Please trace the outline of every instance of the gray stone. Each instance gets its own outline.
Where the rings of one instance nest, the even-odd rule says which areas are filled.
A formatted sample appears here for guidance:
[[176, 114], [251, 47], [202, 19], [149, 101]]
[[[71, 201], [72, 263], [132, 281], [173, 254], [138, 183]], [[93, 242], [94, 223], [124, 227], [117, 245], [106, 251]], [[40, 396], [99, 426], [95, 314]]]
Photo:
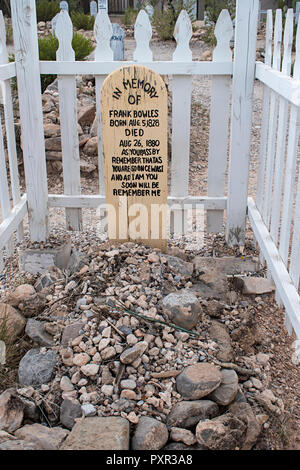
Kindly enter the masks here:
[[242, 444], [242, 450], [251, 450], [254, 445], [257, 441], [261, 431], [261, 427], [256, 418], [253, 412], [251, 406], [247, 403], [239, 402], [235, 402], [230, 405], [229, 410], [234, 416], [240, 420], [245, 424], [247, 428], [246, 433], [244, 440]]
[[85, 418], [81, 421], [76, 423], [66, 440], [61, 447], [61, 450], [129, 450], [129, 424], [128, 420], [120, 417], [88, 417], [90, 418]]
[[164, 257], [168, 260], [168, 264], [175, 273], [180, 275], [185, 278], [189, 278], [193, 275], [193, 271], [194, 269], [193, 264], [185, 261], [175, 256], [168, 255], [164, 255]]
[[28, 319], [27, 324], [25, 330], [26, 334], [36, 343], [41, 346], [45, 346], [50, 347], [54, 345], [54, 342], [52, 338], [45, 330], [44, 323], [36, 320], [34, 319]]
[[209, 396], [210, 399], [214, 401], [219, 405], [225, 406], [231, 403], [235, 398], [237, 394], [238, 390], [238, 376], [234, 370], [226, 369], [221, 369], [222, 378], [221, 383], [219, 387], [213, 392]]
[[76, 337], [80, 336], [80, 330], [82, 330], [84, 323], [79, 321], [66, 326], [64, 329], [61, 342], [62, 346], [68, 346], [69, 342], [72, 342]]
[[202, 362], [191, 366], [186, 367], [176, 379], [176, 383], [177, 391], [187, 400], [197, 400], [208, 395], [220, 385], [222, 376], [218, 368], [212, 364]]
[[209, 329], [209, 335], [211, 339], [215, 341], [218, 345], [219, 350], [217, 351], [216, 355], [219, 360], [223, 362], [232, 362], [234, 359], [234, 353], [231, 342], [231, 338], [227, 326], [215, 320], [213, 320], [211, 325]]
[[55, 266], [53, 265], [46, 269], [36, 282], [35, 285], [35, 289], [39, 292], [43, 289], [52, 285], [56, 282], [60, 280], [63, 280], [63, 275], [61, 270]]
[[71, 430], [75, 424], [75, 419], [80, 418], [81, 418], [82, 414], [82, 410], [81, 406], [78, 401], [73, 401], [69, 399], [64, 399], [61, 405], [60, 410], [60, 421], [66, 428]]
[[113, 60], [116, 61], [123, 61], [124, 59], [124, 43], [125, 33], [121, 26], [117, 23], [113, 23], [112, 26], [113, 30], [112, 32], [112, 36], [110, 40], [110, 46], [113, 51]]
[[132, 450], [158, 450], [164, 447], [168, 440], [168, 431], [167, 426], [163, 423], [153, 418], [144, 416], [140, 418], [140, 419], [132, 439]]
[[36, 293], [34, 288], [32, 285], [28, 284], [21, 284], [23, 285], [19, 285], [7, 298], [7, 301], [10, 305], [14, 307], [18, 307], [20, 303], [24, 301], [25, 300], [29, 299]]
[[82, 412], [85, 417], [95, 416], [97, 414], [97, 410], [94, 405], [93, 405], [89, 403], [87, 404], [83, 404], [81, 407]]
[[41, 353], [39, 349], [30, 349], [25, 355], [20, 362], [18, 374], [19, 378], [19, 382], [24, 385], [32, 385], [32, 386], [44, 384], [49, 382], [52, 378], [54, 374], [54, 369], [57, 364], [58, 358], [57, 354], [53, 350], [49, 350], [45, 353]]
[[32, 443], [36, 444], [40, 449], [47, 450], [58, 450], [60, 446], [70, 432], [60, 427], [54, 427], [50, 428], [40, 424], [36, 423], [31, 425], [26, 425], [19, 429], [15, 432], [15, 436], [21, 440]]
[[164, 297], [162, 302], [166, 315], [169, 317], [170, 321], [179, 326], [190, 330], [196, 325], [199, 319], [202, 309], [198, 299], [193, 293], [186, 289], [184, 289], [178, 292], [171, 293]]
[[219, 409], [217, 404], [212, 401], [208, 400], [198, 400], [194, 401], [182, 401], [175, 404], [172, 408], [167, 418], [167, 427], [179, 427], [188, 429], [193, 427], [201, 420], [215, 418], [218, 414]]
[[172, 427], [171, 430], [170, 435], [170, 439], [171, 439], [176, 442], [182, 442], [187, 445], [190, 446], [196, 443], [196, 439], [194, 434], [190, 431], [186, 429], [174, 427]]
[[244, 439], [246, 431], [246, 425], [240, 420], [230, 413], [228, 413], [211, 420], [203, 421], [199, 422], [196, 428], [196, 436], [198, 443], [210, 450], [230, 450], [241, 449]]
[[120, 361], [124, 364], [130, 364], [143, 355], [148, 346], [147, 342], [143, 341], [136, 344], [132, 347], [125, 350], [120, 356]]
[[[48, 268], [53, 265], [62, 270], [66, 269], [70, 258], [71, 252], [71, 241], [69, 238], [67, 241], [57, 248], [39, 250], [41, 249], [30, 249], [26, 250], [20, 254], [19, 262], [21, 270], [28, 272], [32, 274], [41, 274]], [[47, 139], [48, 141], [52, 139]]]
[[240, 277], [242, 278], [235, 277], [235, 283], [236, 287], [241, 289], [243, 294], [248, 295], [259, 295], [273, 292], [275, 290], [275, 286], [273, 282], [265, 278], [261, 277]]
[[72, 250], [72, 252], [67, 268], [68, 274], [72, 275], [80, 270], [84, 265], [89, 264], [89, 260], [88, 256], [84, 253], [74, 250]]
[[20, 451], [29, 450], [34, 451], [42, 449], [38, 446], [36, 444], [16, 439], [18, 440], [10, 440], [0, 443], [0, 450], [15, 450], [13, 451], [22, 450]]
[[20, 312], [8, 304], [0, 303], [0, 322], [5, 331], [5, 333], [11, 340], [15, 339], [23, 333], [26, 324], [26, 320]]
[[6, 389], [0, 396], [0, 429], [9, 433], [16, 431], [21, 425], [24, 417], [24, 405], [20, 399], [17, 395], [14, 389]]

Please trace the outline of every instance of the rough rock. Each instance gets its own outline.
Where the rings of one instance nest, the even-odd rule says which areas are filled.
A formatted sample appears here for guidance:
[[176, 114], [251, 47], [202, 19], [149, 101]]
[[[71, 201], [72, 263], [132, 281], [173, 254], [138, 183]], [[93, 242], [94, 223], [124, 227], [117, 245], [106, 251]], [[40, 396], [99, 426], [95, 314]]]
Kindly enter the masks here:
[[193, 274], [194, 267], [192, 263], [187, 262], [175, 256], [165, 255], [163, 256], [168, 260], [168, 264], [175, 273], [185, 278], [190, 278]]
[[97, 137], [93, 137], [88, 140], [83, 149], [84, 153], [89, 156], [97, 155], [98, 149], [98, 139]]
[[148, 346], [148, 342], [143, 341], [134, 345], [133, 347], [129, 348], [123, 352], [120, 356], [120, 361], [124, 364], [129, 364], [133, 363], [136, 359], [142, 356], [146, 350]]
[[244, 439], [246, 431], [246, 426], [243, 421], [242, 421], [230, 413], [227, 413], [211, 420], [203, 421], [199, 422], [196, 428], [196, 436], [198, 443], [210, 450], [230, 450], [241, 449]]
[[188, 429], [193, 427], [201, 420], [215, 418], [218, 414], [219, 409], [217, 404], [209, 400], [197, 400], [195, 401], [182, 401], [175, 404], [172, 408], [168, 416], [166, 422], [168, 427], [175, 427], [186, 428]]
[[129, 450], [129, 424], [128, 420], [120, 417], [90, 417], [76, 423], [71, 432], [61, 447], [61, 450]]
[[61, 342], [62, 346], [68, 346], [69, 342], [73, 341], [74, 339], [80, 335], [80, 330], [82, 330], [84, 325], [84, 323], [79, 321], [77, 322], [76, 322], [66, 326], [63, 331]]
[[9, 433], [16, 431], [21, 425], [24, 417], [24, 405], [13, 389], [6, 389], [0, 396], [0, 429]]
[[51, 267], [47, 268], [39, 278], [34, 286], [37, 292], [41, 291], [44, 288], [50, 286], [54, 283], [64, 278], [62, 271], [57, 267], [55, 266], [49, 266]]
[[185, 400], [197, 400], [208, 395], [220, 385], [222, 376], [218, 368], [212, 364], [206, 363], [199, 363], [186, 367], [176, 379], [176, 383], [177, 391], [182, 395]]
[[81, 406], [78, 401], [76, 401], [69, 399], [64, 399], [60, 407], [60, 421], [62, 425], [71, 430], [73, 427], [75, 423], [75, 419], [80, 418], [82, 415], [82, 410]]
[[71, 275], [75, 274], [77, 272], [84, 266], [89, 262], [88, 258], [86, 254], [79, 251], [73, 249], [70, 258], [67, 268], [68, 273]]
[[220, 386], [213, 392], [208, 397], [219, 405], [225, 406], [232, 402], [235, 398], [237, 394], [238, 390], [238, 377], [235, 371], [230, 369], [222, 369], [221, 372], [222, 378]]
[[25, 319], [15, 308], [10, 305], [4, 303], [0, 303], [0, 323], [5, 324], [5, 328], [6, 334], [11, 340], [13, 340], [20, 336], [24, 330], [26, 323]]
[[50, 347], [54, 345], [54, 342], [52, 338], [45, 330], [44, 323], [30, 318], [27, 322], [25, 331], [28, 336], [36, 343], [41, 346], [45, 346]]
[[240, 278], [236, 277], [235, 280], [235, 285], [242, 290], [242, 293], [246, 295], [259, 295], [273, 292], [275, 289], [274, 283], [267, 279], [262, 277], [244, 277]]
[[11, 434], [7, 433], [6, 431], [0, 430], [0, 445], [3, 442], [11, 440], [16, 440], [16, 437]]
[[99, 369], [99, 365], [95, 364], [89, 364], [82, 366], [80, 369], [84, 375], [90, 377], [90, 376], [94, 376], [98, 373]]
[[219, 350], [216, 354], [217, 359], [223, 362], [232, 362], [234, 359], [234, 354], [231, 342], [231, 338], [227, 326], [215, 320], [213, 320], [211, 325], [209, 329], [209, 335], [211, 339], [217, 342]]
[[82, 412], [85, 417], [89, 417], [94, 416], [97, 414], [97, 410], [93, 404], [87, 403], [88, 404], [83, 404], [81, 407]]
[[33, 451], [40, 450], [41, 450], [36, 444], [16, 439], [18, 440], [10, 440], [0, 443], [0, 450], [15, 450], [13, 451], [22, 450], [20, 451], [29, 450]]
[[186, 429], [174, 427], [171, 430], [170, 435], [170, 439], [176, 442], [182, 442], [187, 445], [189, 446], [195, 444], [197, 441], [195, 435], [190, 431]]
[[30, 349], [25, 355], [20, 362], [18, 374], [19, 378], [19, 382], [24, 385], [32, 385], [32, 386], [44, 384], [49, 382], [52, 378], [54, 374], [54, 368], [56, 367], [58, 358], [57, 354], [53, 351], [49, 349], [46, 353], [42, 353], [39, 349]]
[[242, 450], [251, 450], [254, 445], [257, 441], [261, 431], [261, 427], [255, 416], [249, 403], [237, 403], [235, 402], [230, 405], [229, 410], [232, 414], [242, 421], [247, 426], [246, 435], [243, 442], [242, 446]]
[[19, 286], [7, 297], [7, 301], [11, 306], [16, 307], [25, 299], [29, 298], [36, 293], [36, 292], [33, 286], [29, 284], [23, 284]]
[[158, 450], [164, 447], [168, 440], [168, 431], [167, 426], [163, 423], [153, 418], [144, 416], [140, 418], [140, 419], [132, 439], [132, 450]]
[[162, 302], [165, 312], [171, 321], [178, 326], [191, 330], [197, 323], [199, 319], [202, 309], [198, 299], [193, 293], [186, 289], [180, 291], [175, 293], [171, 293], [164, 297]]
[[30, 425], [26, 425], [19, 429], [15, 432], [15, 436], [21, 440], [32, 443], [36, 444], [40, 449], [47, 450], [58, 450], [60, 446], [70, 432], [60, 427], [54, 427], [50, 428], [37, 423]]
[[86, 106], [80, 109], [78, 113], [78, 121], [81, 126], [92, 125], [95, 118], [96, 113], [96, 109], [95, 105], [90, 105], [92, 106]]

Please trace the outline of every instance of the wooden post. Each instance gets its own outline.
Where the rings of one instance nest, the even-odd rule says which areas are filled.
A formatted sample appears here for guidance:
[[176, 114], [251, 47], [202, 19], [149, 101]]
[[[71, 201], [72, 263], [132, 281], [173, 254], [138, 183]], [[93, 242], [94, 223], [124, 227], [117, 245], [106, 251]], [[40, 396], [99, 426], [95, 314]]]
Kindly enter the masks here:
[[48, 223], [48, 213], [47, 202], [48, 196], [45, 151], [43, 121], [39, 64], [35, 0], [11, 0], [12, 20], [14, 38], [15, 56], [20, 112], [20, 116], [23, 144], [23, 153], [27, 191], [30, 234], [32, 241], [43, 241], [47, 239]]
[[237, 244], [243, 246], [245, 238], [245, 228], [247, 203], [249, 161], [252, 109], [256, 48], [257, 27], [259, 8], [259, 0], [238, 0], [235, 28], [235, 45], [233, 74], [231, 128], [228, 198], [227, 207], [226, 241], [231, 245]]
[[[64, 179], [64, 193], [67, 195], [79, 195], [81, 192], [80, 177], [80, 162], [79, 145], [77, 125], [77, 109], [76, 80], [75, 76], [58, 76], [59, 104], [59, 109], [61, 126], [62, 146], [63, 175]], [[73, 29], [72, 23], [67, 10], [62, 10], [59, 14], [57, 21], [55, 32], [59, 42], [59, 47], [56, 54], [57, 60], [75, 62], [75, 53], [72, 47]], [[66, 222], [67, 230], [82, 230], [82, 213], [81, 209], [66, 209]]]

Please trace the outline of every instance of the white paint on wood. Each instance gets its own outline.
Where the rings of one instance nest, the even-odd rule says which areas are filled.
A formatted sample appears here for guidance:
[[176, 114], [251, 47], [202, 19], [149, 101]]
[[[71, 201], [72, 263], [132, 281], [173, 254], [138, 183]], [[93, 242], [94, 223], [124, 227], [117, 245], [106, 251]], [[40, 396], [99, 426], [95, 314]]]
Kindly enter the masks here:
[[[233, 66], [232, 62], [223, 62], [221, 63], [209, 61], [179, 62], [166, 61], [160, 62], [152, 62], [143, 62], [143, 65], [151, 68], [159, 74], [172, 75], [181, 75], [185, 76], [196, 75], [227, 75], [231, 76], [233, 71]], [[91, 74], [96, 76], [101, 75], [105, 76], [112, 72], [118, 68], [124, 66], [124, 62], [114, 62], [113, 59], [107, 59], [101, 63], [90, 61], [64, 62], [40, 61], [40, 73], [45, 74], [78, 75]], [[133, 65], [137, 62], [130, 61], [126, 61], [126, 65]], [[98, 48], [100, 52], [105, 52], [100, 44]], [[298, 89], [298, 94], [298, 101], [300, 104], [300, 97]], [[294, 91], [296, 91], [296, 87], [291, 84]], [[110, 47], [110, 56], [113, 57]], [[1, 76], [1, 67], [0, 69], [0, 78]], [[9, 76], [6, 72], [5, 76]], [[279, 75], [279, 82], [281, 77]]]
[[[14, 122], [13, 106], [11, 93], [10, 80], [5, 80], [7, 81], [0, 82], [0, 86], [2, 90], [2, 96], [4, 111], [7, 145], [8, 154], [9, 160], [10, 176], [13, 204], [16, 205], [20, 199], [20, 190], [18, 168]], [[8, 54], [6, 44], [5, 24], [2, 12], [0, 10], [0, 64], [4, 64], [8, 63]], [[23, 226], [21, 223], [18, 229], [18, 239], [20, 242], [23, 238]]]
[[[260, 152], [258, 176], [257, 184], [257, 188], [256, 203], [258, 208], [262, 213], [263, 203], [264, 182], [265, 178], [265, 166], [266, 156], [267, 142], [268, 128], [269, 116], [270, 94], [270, 89], [265, 86], [264, 89], [263, 101], [262, 116], [261, 128], [260, 141]], [[266, 29], [265, 59], [266, 66], [270, 67], [272, 62], [272, 49], [273, 27], [273, 14], [272, 10], [268, 10], [267, 14]]]
[[7, 64], [1, 65], [0, 66], [0, 80], [4, 80], [3, 81], [7, 80], [16, 76], [16, 67], [15, 62]]
[[[221, 77], [212, 77], [211, 93], [210, 116], [209, 152], [208, 165], [208, 196], [222, 196], [225, 191], [225, 184], [228, 137], [229, 133], [230, 89], [231, 81], [230, 77], [219, 76]], [[217, 40], [217, 45], [213, 53], [213, 61], [228, 61], [232, 60], [232, 52], [230, 48], [230, 42], [233, 32], [233, 27], [230, 15], [227, 10], [222, 10], [217, 22], [214, 33]], [[223, 217], [223, 211], [207, 211], [207, 232], [212, 232], [216, 233], [222, 231]]]
[[176, 41], [177, 45], [176, 49], [173, 54], [173, 61], [178, 62], [188, 61], [192, 61], [192, 52], [189, 45], [192, 35], [192, 26], [190, 18], [186, 10], [182, 10], [179, 15], [176, 23], [173, 35]]
[[[282, 185], [284, 169], [286, 134], [287, 130], [288, 108], [288, 102], [280, 96], [279, 101], [278, 128], [277, 137], [275, 163], [274, 180], [274, 187], [272, 205], [272, 214], [270, 232], [275, 245], [277, 245], [280, 216], [282, 192]], [[286, 18], [284, 36], [284, 50], [282, 66], [282, 73], [289, 76], [291, 71], [291, 57], [293, 38], [293, 10], [289, 8]]]
[[152, 29], [149, 17], [145, 10], [140, 10], [135, 23], [134, 30], [134, 35], [136, 42], [136, 48], [133, 55], [133, 61], [143, 63], [146, 62], [152, 62], [153, 59], [153, 55], [149, 45], [152, 35]]
[[274, 243], [271, 238], [268, 230], [263, 221], [259, 212], [256, 207], [252, 198], [248, 198], [248, 215], [252, 230], [262, 252], [264, 257], [266, 260], [276, 287], [286, 310], [286, 312], [292, 324], [298, 338], [300, 338], [300, 299], [297, 291], [288, 272], [285, 264], [282, 260]]
[[32, 241], [44, 241], [47, 237], [48, 220], [47, 215], [47, 196], [48, 191], [47, 184], [45, 150], [43, 127], [43, 121], [39, 64], [36, 17], [35, 0], [11, 0], [12, 20], [14, 39], [15, 54], [21, 123], [24, 161], [28, 203], [30, 235]]
[[90, 2], [90, 15], [96, 17], [97, 13], [98, 13], [98, 9], [97, 2], [94, 0]]
[[[278, 97], [272, 90], [270, 97], [270, 111], [269, 118], [268, 137], [267, 146], [266, 169], [264, 195], [264, 206], [262, 214], [265, 223], [268, 229], [270, 225], [271, 209], [271, 203], [273, 184], [274, 164], [276, 137], [278, 114]], [[272, 69], [280, 70], [281, 56], [282, 30], [282, 10], [277, 8], [276, 12], [274, 34], [274, 43]]]
[[250, 0], [246, 2], [243, 0], [237, 0], [237, 8], [235, 30], [235, 42], [234, 67], [232, 89], [232, 102], [230, 148], [228, 196], [226, 234], [227, 243], [244, 245], [248, 186], [249, 157], [251, 126], [252, 104], [256, 50], [256, 41], [259, 5], [259, 0]]
[[9, 215], [0, 225], [0, 250], [8, 243], [12, 235], [17, 229], [20, 225], [27, 214], [27, 196], [25, 193], [21, 198], [18, 204], [14, 206]]
[[[76, 85], [76, 78], [71, 76], [58, 76], [59, 106], [61, 129], [62, 153], [64, 188], [65, 195], [77, 195], [81, 193], [80, 178], [80, 166], [79, 143], [77, 127], [77, 108]], [[59, 41], [59, 47], [56, 54], [57, 60], [75, 61], [75, 53], [72, 47], [73, 29], [72, 23], [67, 10], [62, 10], [58, 17], [56, 25], [56, 35]], [[82, 226], [82, 215], [80, 209], [66, 209], [66, 224], [67, 230], [81, 230]]]

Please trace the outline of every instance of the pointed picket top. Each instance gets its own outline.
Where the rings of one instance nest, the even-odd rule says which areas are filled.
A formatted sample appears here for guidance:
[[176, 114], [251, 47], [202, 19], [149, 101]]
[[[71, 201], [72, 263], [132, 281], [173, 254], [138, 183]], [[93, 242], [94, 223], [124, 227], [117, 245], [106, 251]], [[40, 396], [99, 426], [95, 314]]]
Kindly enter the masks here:
[[75, 53], [72, 47], [73, 31], [73, 26], [69, 15], [67, 10], [61, 10], [58, 16], [55, 29], [55, 34], [59, 41], [59, 47], [56, 53], [57, 60], [68, 61], [75, 61]]
[[153, 58], [153, 54], [150, 48], [149, 44], [152, 37], [152, 29], [150, 20], [148, 15], [145, 10], [140, 10], [135, 23], [134, 30], [134, 35], [136, 42], [136, 48], [133, 55], [133, 60], [139, 62], [152, 62]]
[[186, 10], [182, 10], [179, 15], [176, 23], [173, 35], [177, 43], [177, 47], [173, 54], [173, 61], [178, 62], [183, 62], [192, 61], [192, 52], [190, 49], [189, 43], [192, 36], [192, 26], [190, 18]]
[[215, 27], [214, 34], [217, 40], [217, 45], [213, 53], [213, 61], [223, 62], [232, 61], [232, 52], [230, 46], [230, 42], [232, 38], [233, 34], [233, 24], [228, 10], [223, 9], [219, 16]]
[[289, 76], [291, 72], [291, 57], [293, 41], [293, 26], [294, 14], [293, 9], [288, 9], [285, 22], [284, 36], [283, 43], [284, 47], [284, 51], [282, 65], [282, 72], [287, 75]]
[[105, 9], [100, 9], [96, 17], [94, 25], [94, 34], [97, 44], [94, 55], [96, 61], [113, 61], [113, 52], [110, 46], [110, 42], [113, 31], [111, 23], [109, 17]]
[[293, 76], [294, 78], [299, 80], [300, 78], [300, 20], [298, 23], [296, 37], [296, 53], [294, 66], [293, 71]]
[[281, 58], [281, 54], [282, 32], [282, 10], [277, 8], [276, 13], [275, 21], [274, 38], [273, 59], [272, 67], [276, 70], [280, 70]]
[[265, 63], [267, 66], [271, 66], [272, 62], [272, 50], [273, 30], [273, 12], [271, 9], [267, 10], [266, 30], [266, 34], [265, 55]]
[[6, 32], [4, 19], [1, 9], [0, 12], [0, 64], [4, 64], [8, 63], [8, 56], [6, 44]]

